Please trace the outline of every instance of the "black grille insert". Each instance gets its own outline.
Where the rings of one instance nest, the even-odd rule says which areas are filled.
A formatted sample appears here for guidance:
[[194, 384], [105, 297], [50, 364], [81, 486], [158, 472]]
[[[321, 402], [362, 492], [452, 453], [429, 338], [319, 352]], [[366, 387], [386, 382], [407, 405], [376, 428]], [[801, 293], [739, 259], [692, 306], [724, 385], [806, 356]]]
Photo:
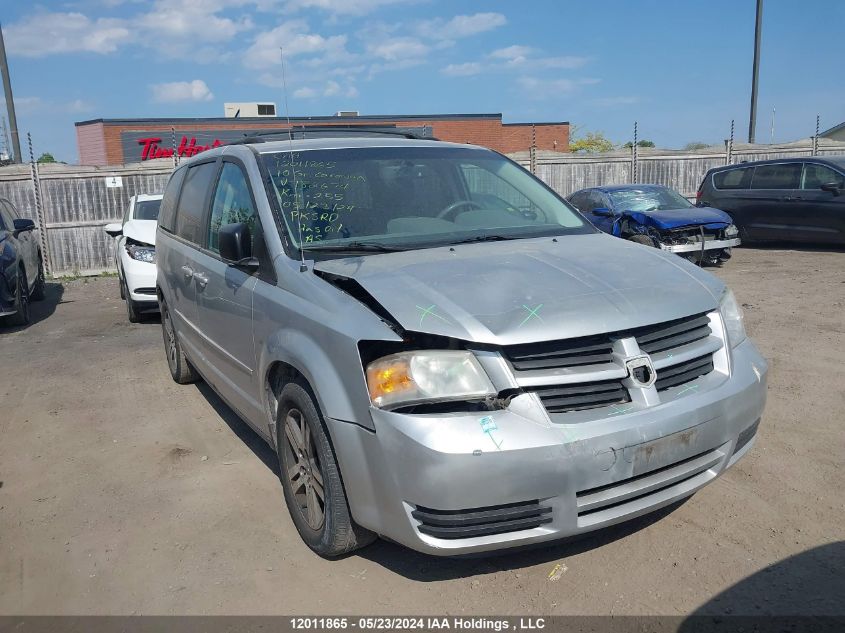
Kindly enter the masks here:
[[614, 404], [630, 402], [630, 395], [619, 379], [563, 385], [537, 387], [530, 389], [537, 393], [549, 413], [561, 413], [607, 406]]
[[510, 346], [504, 350], [513, 367], [516, 371], [537, 370], [571, 367], [611, 362], [612, 358], [612, 341], [609, 335], [602, 335], [575, 339], [541, 342]]
[[550, 507], [540, 505], [538, 500], [533, 501], [461, 510], [439, 510], [418, 506], [412, 512], [412, 516], [421, 523], [418, 527], [419, 532], [442, 539], [458, 539], [497, 534], [535, 528], [552, 520]]
[[714, 370], [712, 355], [696, 358], [689, 361], [672, 366], [663, 368], [657, 371], [656, 388], [660, 391], [684, 384], [702, 376], [708, 374]]
[[645, 353], [652, 354], [676, 348], [708, 337], [711, 333], [709, 317], [705, 313], [641, 328], [631, 331], [629, 335], [636, 337], [640, 349]]

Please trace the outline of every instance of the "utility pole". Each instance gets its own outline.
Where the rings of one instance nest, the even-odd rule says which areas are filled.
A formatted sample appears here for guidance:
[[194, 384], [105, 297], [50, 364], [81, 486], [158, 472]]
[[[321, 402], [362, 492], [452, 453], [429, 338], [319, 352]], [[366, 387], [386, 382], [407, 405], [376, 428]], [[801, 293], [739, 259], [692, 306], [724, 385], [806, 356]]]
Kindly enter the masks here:
[[755, 141], [757, 100], [759, 72], [760, 50], [762, 20], [763, 0], [756, 0], [756, 16], [753, 63], [751, 99], [748, 138], [748, 142], [752, 145]]
[[13, 162], [18, 163], [22, 162], [20, 143], [10, 78], [4, 42], [2, 32], [2, 25], [0, 25], [0, 72], [2, 75], [5, 99], [10, 127], [12, 144], [12, 149], [14, 153]]

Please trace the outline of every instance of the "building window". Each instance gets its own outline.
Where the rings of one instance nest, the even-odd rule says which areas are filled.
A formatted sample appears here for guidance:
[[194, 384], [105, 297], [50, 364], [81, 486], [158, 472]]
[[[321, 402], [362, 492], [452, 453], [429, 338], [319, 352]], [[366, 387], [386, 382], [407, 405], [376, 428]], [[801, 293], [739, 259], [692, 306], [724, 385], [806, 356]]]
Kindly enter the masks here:
[[275, 116], [276, 112], [275, 111], [275, 104], [257, 104], [258, 116]]

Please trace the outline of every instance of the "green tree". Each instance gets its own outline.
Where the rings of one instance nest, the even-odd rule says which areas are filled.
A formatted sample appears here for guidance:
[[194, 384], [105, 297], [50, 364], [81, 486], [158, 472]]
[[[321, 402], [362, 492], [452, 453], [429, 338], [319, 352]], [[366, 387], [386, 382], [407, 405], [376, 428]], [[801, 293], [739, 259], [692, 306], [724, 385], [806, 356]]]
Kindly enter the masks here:
[[689, 151], [693, 151], [703, 149], [709, 147], [709, 144], [702, 142], [694, 141], [696, 142], [690, 142], [685, 145], [682, 149]]
[[[641, 148], [655, 148], [655, 143], [649, 140], [641, 140], [637, 142], [637, 146]], [[631, 149], [633, 145], [632, 142], [629, 141], [622, 146], [627, 149]]]
[[603, 132], [587, 132], [583, 135], [576, 139], [570, 139], [569, 148], [571, 152], [597, 153], [613, 151], [615, 145], [604, 136]]
[[38, 163], [55, 163], [57, 162], [53, 155], [47, 152], [41, 154], [41, 155], [37, 160]]

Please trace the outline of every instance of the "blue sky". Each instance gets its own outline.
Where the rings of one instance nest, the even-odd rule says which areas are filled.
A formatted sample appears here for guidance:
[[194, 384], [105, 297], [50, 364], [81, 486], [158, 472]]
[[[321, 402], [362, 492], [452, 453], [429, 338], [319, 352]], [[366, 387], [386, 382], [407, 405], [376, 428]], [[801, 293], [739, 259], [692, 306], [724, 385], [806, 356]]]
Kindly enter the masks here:
[[[341, 109], [380, 114], [503, 112], [505, 122], [569, 120], [583, 131], [601, 131], [617, 144], [629, 140], [634, 119], [639, 122], [640, 135], [664, 147], [679, 147], [691, 141], [719, 143], [728, 136], [731, 118], [737, 119], [737, 139], [746, 137], [754, 21], [754, 0], [632, 0], [481, 2], [434, 0], [51, 0], [34, 3], [4, 0], [0, 7], [21, 133], [32, 131], [36, 152], [49, 151], [68, 163], [77, 161], [74, 122], [93, 118], [222, 116], [224, 101], [274, 101], [283, 109], [278, 46], [286, 47], [290, 115], [326, 115]], [[840, 0], [765, 0], [757, 140], [769, 142], [771, 110], [776, 107], [775, 142], [811, 136], [818, 113], [824, 129], [845, 120], [844, 40], [845, 3]]]

